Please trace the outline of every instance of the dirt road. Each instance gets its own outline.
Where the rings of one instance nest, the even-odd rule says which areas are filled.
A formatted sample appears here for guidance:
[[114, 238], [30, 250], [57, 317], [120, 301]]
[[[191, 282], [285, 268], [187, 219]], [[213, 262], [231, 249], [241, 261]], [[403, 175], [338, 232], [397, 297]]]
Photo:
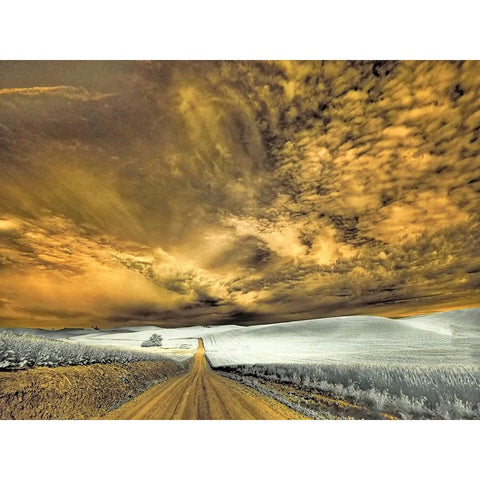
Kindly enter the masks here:
[[199, 345], [195, 355], [191, 371], [181, 376], [155, 386], [102, 418], [109, 419], [246, 419], [304, 419], [302, 415], [270, 398], [234, 381], [221, 376], [213, 372], [207, 365], [204, 353], [203, 341], [199, 339]]

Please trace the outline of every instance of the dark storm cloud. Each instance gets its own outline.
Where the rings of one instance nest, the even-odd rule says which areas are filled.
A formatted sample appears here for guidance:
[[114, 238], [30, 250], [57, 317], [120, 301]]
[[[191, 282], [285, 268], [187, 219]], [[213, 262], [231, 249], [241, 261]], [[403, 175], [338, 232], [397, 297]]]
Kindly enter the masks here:
[[270, 321], [338, 314], [377, 312], [393, 316], [424, 310], [476, 304], [479, 289], [480, 67], [479, 62], [0, 62], [0, 320], [6, 324], [60, 324], [110, 324], [122, 322], [175, 324]]

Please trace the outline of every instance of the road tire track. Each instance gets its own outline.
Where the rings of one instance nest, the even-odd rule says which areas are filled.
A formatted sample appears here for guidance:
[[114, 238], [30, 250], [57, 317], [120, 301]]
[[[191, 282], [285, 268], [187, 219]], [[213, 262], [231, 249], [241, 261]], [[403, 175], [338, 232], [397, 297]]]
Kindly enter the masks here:
[[109, 419], [214, 419], [222, 420], [231, 419], [237, 420], [248, 419], [307, 419], [299, 413], [251, 388], [217, 374], [208, 366], [204, 353], [203, 341], [200, 339], [191, 370], [185, 374], [153, 387], [131, 401], [112, 411], [102, 418]]

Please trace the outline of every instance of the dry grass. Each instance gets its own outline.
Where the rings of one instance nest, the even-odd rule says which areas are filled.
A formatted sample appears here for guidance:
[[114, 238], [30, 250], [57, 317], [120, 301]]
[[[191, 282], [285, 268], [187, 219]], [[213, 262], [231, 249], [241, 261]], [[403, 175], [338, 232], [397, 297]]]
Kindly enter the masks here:
[[138, 362], [123, 365], [119, 364], [78, 366], [50, 368], [40, 367], [22, 371], [10, 372], [0, 372], [0, 419], [84, 419], [102, 416], [138, 395], [153, 385], [174, 376], [184, 373], [188, 368], [188, 362], [183, 364], [172, 361], [158, 361], [154, 362]]

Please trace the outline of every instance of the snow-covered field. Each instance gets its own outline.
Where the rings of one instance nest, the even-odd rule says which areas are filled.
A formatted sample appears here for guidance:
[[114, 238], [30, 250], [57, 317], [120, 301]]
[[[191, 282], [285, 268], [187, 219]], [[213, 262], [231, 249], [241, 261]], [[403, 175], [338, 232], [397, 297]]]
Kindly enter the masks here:
[[215, 366], [238, 364], [273, 363], [345, 363], [402, 365], [409, 364], [438, 366], [455, 365], [480, 365], [480, 309], [466, 309], [395, 320], [382, 317], [364, 316], [338, 317], [247, 327], [242, 327], [205, 337], [205, 347], [210, 362]]
[[24, 332], [4, 330], [0, 330], [0, 370], [13, 370], [44, 366], [49, 367], [85, 365], [97, 363], [103, 364], [116, 363], [126, 363], [142, 361], [152, 361], [167, 360], [166, 356], [152, 349], [146, 348], [136, 350], [118, 346], [94, 345], [47, 337], [42, 335], [31, 335]]
[[[176, 328], [163, 328], [152, 326], [138, 326], [105, 330], [87, 329], [73, 329], [51, 330], [16, 328], [18, 329], [7, 329], [14, 333], [26, 334], [50, 339], [61, 340], [67, 344], [79, 344], [93, 346], [116, 347], [142, 353], [160, 354], [164, 357], [181, 360], [191, 357], [194, 353], [198, 346], [198, 339], [213, 333], [219, 333], [241, 327], [229, 325], [226, 326], [213, 326], [208, 328], [200, 326]], [[154, 333], [162, 336], [163, 340], [161, 347], [151, 347], [147, 349], [140, 346], [143, 342], [151, 337]]]
[[395, 320], [381, 317], [363, 316], [341, 317], [241, 328], [203, 337], [208, 359], [214, 367], [229, 367], [238, 374], [256, 376], [260, 378], [285, 381], [375, 405], [379, 408], [396, 409], [407, 418], [414, 417], [463, 418], [480, 417], [480, 309], [465, 309]]
[[[83, 347], [121, 348], [123, 352], [161, 355], [178, 361], [192, 356], [197, 347], [199, 338], [203, 338], [207, 356], [213, 366], [229, 370], [232, 375], [293, 383], [303, 388], [317, 390], [360, 403], [395, 412], [406, 418], [480, 418], [480, 308], [438, 313], [395, 320], [382, 317], [364, 316], [339, 317], [246, 327], [233, 325], [205, 327], [162, 328], [149, 326], [120, 328], [108, 330], [82, 329], [46, 330], [10, 329], [17, 333], [24, 333], [55, 340], [66, 348]], [[163, 336], [163, 346], [144, 348], [140, 345], [154, 333]]]
[[[67, 329], [53, 330], [18, 328], [0, 329], [0, 370], [5, 370], [43, 366], [81, 365], [95, 363], [126, 363], [134, 361], [170, 359], [180, 361], [190, 358], [198, 348], [198, 340], [208, 332], [221, 332], [239, 327], [233, 326], [207, 327], [164, 328], [149, 326], [138, 326], [105, 330], [87, 329]], [[155, 333], [163, 337], [162, 347], [142, 347], [141, 344]]]
[[234, 329], [239, 327], [233, 326], [216, 326], [207, 328], [201, 326], [174, 328], [166, 328], [148, 326], [128, 327], [128, 329], [115, 329], [103, 331], [94, 331], [90, 333], [68, 337], [69, 341], [85, 343], [91, 345], [102, 345], [128, 347], [128, 348], [146, 350], [140, 345], [154, 333], [162, 336], [162, 347], [149, 347], [150, 351], [160, 353], [168, 357], [181, 358], [187, 358], [193, 355], [198, 346], [198, 339], [203, 337], [211, 333], [219, 333]]

